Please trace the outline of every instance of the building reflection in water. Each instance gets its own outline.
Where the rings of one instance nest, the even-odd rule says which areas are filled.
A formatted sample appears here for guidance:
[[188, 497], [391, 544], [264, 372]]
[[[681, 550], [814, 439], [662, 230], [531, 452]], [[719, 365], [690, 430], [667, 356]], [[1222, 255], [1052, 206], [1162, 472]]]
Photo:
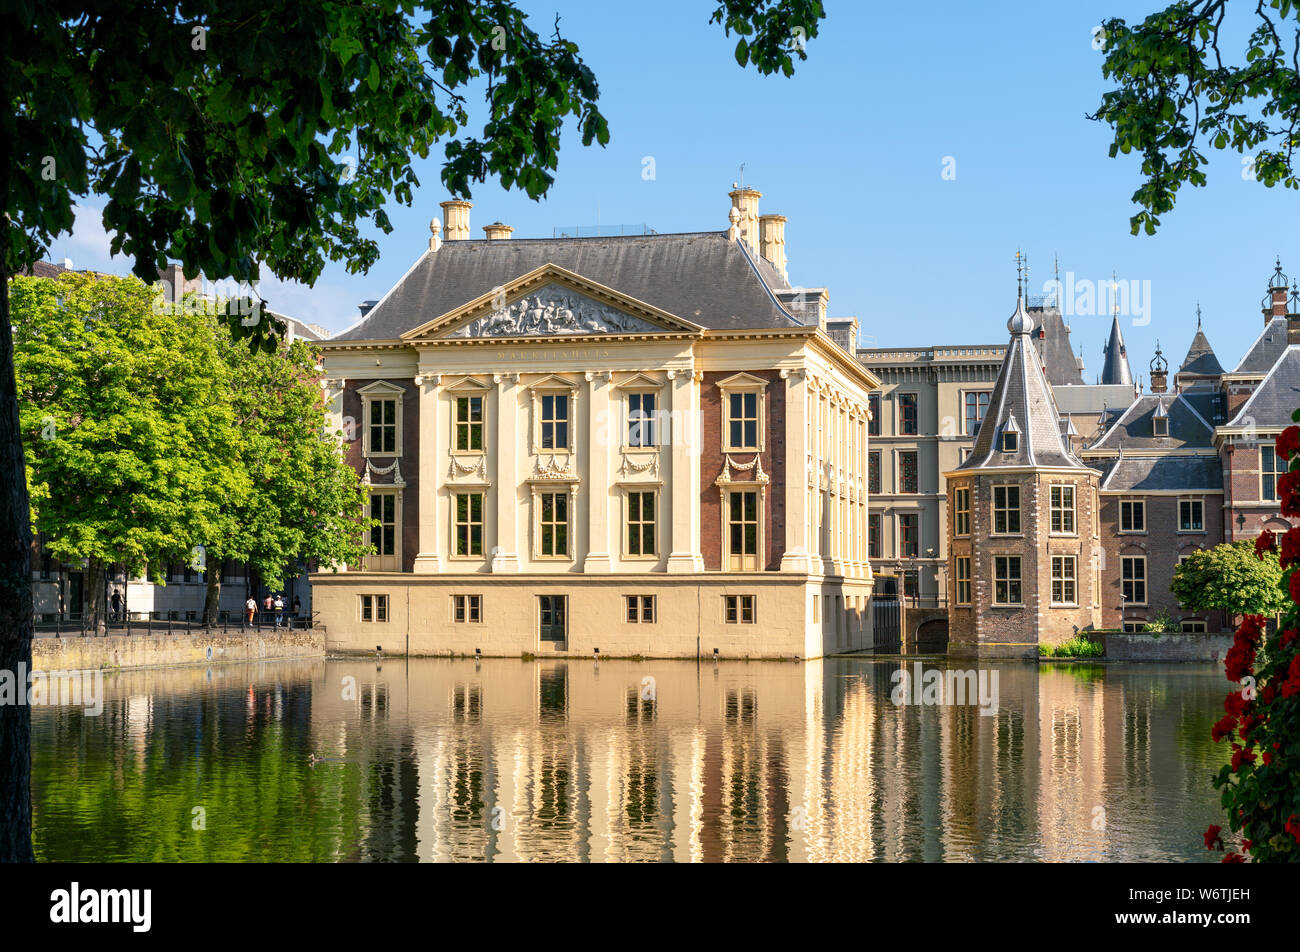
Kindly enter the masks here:
[[[898, 663], [864, 658], [801, 663], [447, 660], [342, 660], [182, 671], [125, 672], [107, 680], [103, 718], [53, 708], [34, 711], [37, 840], [40, 859], [296, 859], [358, 861], [902, 861], [1207, 859], [1199, 835], [1220, 813], [1210, 779], [1224, 756], [1207, 737], [1225, 693], [1221, 672], [1209, 666], [999, 665], [997, 710], [985, 716], [977, 705], [897, 705], [890, 699]], [[204, 803], [223, 838], [192, 838], [185, 827], [195, 803]], [[68, 798], [68, 784], [104, 789], [102, 795]], [[174, 813], [175, 835], [159, 827], [158, 812]]]

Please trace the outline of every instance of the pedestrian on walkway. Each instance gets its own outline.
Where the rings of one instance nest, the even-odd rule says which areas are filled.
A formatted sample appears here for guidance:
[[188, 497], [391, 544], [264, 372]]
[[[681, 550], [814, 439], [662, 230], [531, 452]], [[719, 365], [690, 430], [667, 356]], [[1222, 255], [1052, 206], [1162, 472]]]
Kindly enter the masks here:
[[275, 627], [279, 628], [283, 626], [284, 614], [284, 601], [281, 595], [277, 594], [274, 599], [273, 606], [276, 612], [275, 623]]
[[257, 607], [257, 603], [250, 594], [245, 604], [246, 618], [247, 625], [251, 627], [253, 625]]
[[120, 590], [114, 589], [110, 600], [111, 608], [111, 616], [113, 621], [120, 621], [122, 606], [122, 596]]

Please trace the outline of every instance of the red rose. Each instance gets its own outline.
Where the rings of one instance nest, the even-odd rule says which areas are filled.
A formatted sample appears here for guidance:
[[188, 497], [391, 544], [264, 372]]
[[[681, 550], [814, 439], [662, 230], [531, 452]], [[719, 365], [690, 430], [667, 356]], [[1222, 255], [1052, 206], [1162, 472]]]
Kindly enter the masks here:
[[1223, 849], [1223, 845], [1220, 826], [1211, 824], [1208, 828], [1204, 835], [1204, 840], [1206, 848], [1211, 850], [1217, 847], [1221, 852]]
[[1300, 573], [1292, 573], [1288, 580], [1289, 593], [1293, 601], [1300, 605]]
[[1245, 858], [1240, 854], [1233, 852], [1227, 852], [1222, 861], [1224, 863], [1245, 863]]
[[1300, 528], [1291, 528], [1282, 536], [1279, 561], [1282, 567], [1286, 568], [1300, 561]]
[[1262, 758], [1263, 762], [1266, 766], [1270, 766], [1273, 760], [1273, 756], [1274, 756], [1272, 751], [1264, 751], [1262, 754]]
[[1212, 726], [1211, 735], [1214, 742], [1219, 742], [1224, 738], [1230, 736], [1236, 728], [1237, 723], [1234, 717], [1230, 715], [1226, 715]]
[[1270, 529], [1264, 529], [1255, 540], [1255, 553], [1256, 557], [1262, 560], [1266, 553], [1275, 551], [1277, 547], [1277, 542], [1275, 534]]
[[1240, 637], [1240, 631], [1239, 636], [1227, 653], [1224, 660], [1225, 672], [1227, 679], [1235, 683], [1240, 683], [1243, 678], [1252, 675], [1255, 658], [1255, 651], [1253, 646]]
[[1284, 826], [1284, 830], [1295, 838], [1297, 842], [1300, 842], [1300, 816], [1293, 814], [1288, 819]]
[[1292, 425], [1283, 430], [1276, 438], [1275, 447], [1278, 455], [1289, 461], [1300, 447], [1300, 426]]
[[1277, 487], [1281, 511], [1284, 515], [1293, 516], [1300, 516], [1300, 471], [1289, 471], [1281, 476], [1278, 480]]
[[1238, 772], [1243, 765], [1249, 764], [1253, 764], [1256, 758], [1256, 754], [1252, 751], [1248, 749], [1234, 745], [1234, 751], [1231, 762], [1231, 769], [1234, 773]]
[[1279, 635], [1279, 648], [1285, 648], [1300, 635], [1295, 629], [1286, 629]]
[[1230, 715], [1234, 717], [1241, 717], [1246, 713], [1252, 702], [1245, 699], [1243, 692], [1235, 691], [1228, 694], [1225, 699], [1224, 706], [1225, 711]]

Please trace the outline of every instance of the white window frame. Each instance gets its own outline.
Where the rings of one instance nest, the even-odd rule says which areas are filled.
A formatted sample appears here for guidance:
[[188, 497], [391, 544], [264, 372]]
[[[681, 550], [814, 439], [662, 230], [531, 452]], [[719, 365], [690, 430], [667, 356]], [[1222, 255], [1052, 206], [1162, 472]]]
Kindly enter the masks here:
[[[531, 437], [533, 455], [544, 456], [564, 456], [576, 452], [578, 389], [577, 383], [556, 375], [549, 375], [529, 385], [532, 418]], [[543, 417], [544, 398], [566, 397], [565, 441], [563, 446], [543, 447], [544, 422]]]
[[[449, 559], [468, 561], [481, 561], [488, 550], [487, 539], [487, 520], [488, 494], [482, 487], [464, 488], [452, 486], [450, 494], [450, 515], [449, 522], [451, 533]], [[462, 524], [468, 527], [466, 537], [468, 551], [464, 554], [457, 553], [457, 545], [461, 523], [458, 518], [458, 497], [463, 495], [471, 498], [467, 511], [468, 521]], [[480, 551], [476, 553], [472, 552], [472, 528], [474, 524], [480, 526]], [[481, 496], [480, 517], [476, 523], [472, 517], [473, 507], [472, 496]]]
[[[1120, 579], [1123, 602], [1126, 607], [1145, 607], [1149, 605], [1147, 599], [1149, 595], [1149, 578], [1147, 570], [1147, 557], [1143, 555], [1121, 555], [1121, 568]], [[1140, 578], [1136, 576], [1130, 579], [1126, 574], [1129, 562], [1135, 563], [1141, 562], [1141, 574]], [[1137, 584], [1141, 585], [1142, 600], [1130, 600], [1125, 586], [1132, 586], [1135, 594]]]
[[[953, 516], [954, 536], [963, 538], [971, 535], [971, 528], [972, 504], [971, 506], [972, 490], [970, 486], [954, 487], [953, 506]], [[963, 520], [965, 525], [964, 532], [962, 528]]]
[[[394, 501], [393, 508], [394, 519], [393, 526], [393, 553], [386, 555], [378, 552], [364, 556], [365, 571], [401, 572], [402, 560], [403, 508], [404, 489], [374, 486], [370, 486], [367, 494], [366, 507], [367, 518], [372, 518], [373, 500], [378, 497], [392, 497]], [[380, 527], [372, 527], [371, 532], [376, 528]]]
[[[766, 485], [759, 483], [734, 483], [723, 486], [721, 494], [722, 510], [722, 533], [723, 571], [763, 571], [766, 561]], [[733, 494], [754, 493], [756, 497], [757, 543], [756, 564], [754, 568], [737, 569], [732, 567], [730, 498]], [[748, 558], [747, 554], [742, 553], [742, 558]]]
[[[572, 485], [567, 483], [549, 483], [544, 485], [534, 484], [532, 493], [533, 509], [532, 523], [533, 531], [533, 558], [537, 561], [572, 561], [574, 549], [575, 508], [576, 494]], [[565, 546], [563, 553], [549, 554], [543, 553], [543, 525], [542, 520], [545, 494], [565, 497]], [[554, 526], [561, 524], [557, 521], [550, 523]]]
[[[1118, 530], [1120, 534], [1144, 535], [1148, 533], [1146, 514], [1146, 499], [1119, 499], [1119, 513]], [[1142, 519], [1142, 529], [1136, 529], [1132, 528], [1124, 529], [1125, 506], [1130, 507], [1130, 522], [1132, 522], [1131, 514], [1135, 511], [1140, 511]], [[1134, 510], [1135, 505], [1140, 509]]]
[[984, 395], [988, 398], [985, 403], [984, 412], [980, 419], [980, 424], [987, 414], [991, 401], [991, 390], [987, 389], [973, 389], [959, 391], [961, 403], [962, 423], [961, 437], [966, 438], [973, 438], [978, 434], [979, 424], [976, 425], [975, 430], [971, 433], [970, 428], [971, 421], [967, 415], [968, 408], [967, 403], [968, 396], [975, 395]]
[[[402, 456], [403, 446], [404, 388], [382, 379], [357, 390], [361, 400], [362, 440], [363, 458], [390, 458]], [[392, 402], [394, 406], [394, 450], [376, 450], [371, 444], [371, 414], [373, 406], [383, 402]]]
[[[660, 544], [661, 540], [660, 523], [661, 513], [660, 494], [657, 488], [647, 487], [628, 486], [623, 489], [621, 504], [622, 513], [621, 518], [622, 554], [624, 559], [653, 561], [660, 557]], [[647, 522], [645, 519], [638, 520], [638, 524], [651, 526], [654, 544], [651, 552], [634, 553], [631, 549], [629, 534], [632, 523], [630, 508], [632, 494], [649, 494], [653, 500], [653, 518]]]
[[[1049, 485], [1049, 535], [1060, 536], [1078, 536], [1077, 495], [1075, 485], [1067, 483], [1057, 483]], [[1054, 529], [1053, 523], [1059, 511], [1061, 518], [1062, 529]], [[1067, 491], [1070, 499], [1069, 506], [1065, 505], [1064, 501]], [[1066, 515], [1068, 514], [1070, 527], [1065, 529]], [[1061, 505], [1057, 504], [1058, 491], [1061, 499]]]
[[[997, 607], [1023, 607], [1024, 589], [1023, 559], [1020, 555], [1009, 553], [994, 554], [992, 558], [992, 606]], [[1005, 581], [1007, 588], [1007, 600], [1003, 601], [998, 600], [999, 575], [998, 577], [999, 562], [1006, 559], [1008, 572]], [[1010, 572], [1011, 560], [1015, 560], [1017, 572], [1013, 583], [1019, 587], [1019, 599], [1015, 601], [1010, 600], [1012, 579]]]
[[[477, 458], [487, 454], [490, 443], [489, 421], [490, 417], [489, 396], [491, 389], [488, 385], [472, 378], [466, 378], [454, 386], [447, 388], [449, 427], [450, 436], [448, 444], [450, 454], [454, 456], [469, 456]], [[470, 448], [458, 449], [459, 434], [458, 407], [458, 399], [478, 397], [481, 401], [481, 419], [478, 424], [481, 435], [481, 448], [477, 449]], [[472, 433], [473, 422], [466, 421], [465, 425], [471, 428], [467, 433]]]
[[[1067, 554], [1051, 554], [1051, 581], [1050, 604], [1057, 606], [1078, 607], [1078, 556]], [[1068, 585], [1073, 598], [1067, 598], [1066, 585]], [[1058, 582], [1060, 587], [1061, 597], [1058, 598]], [[1069, 569], [1069, 575], [1065, 575], [1067, 565]], [[1058, 562], [1061, 567], [1059, 576], [1058, 574]]]
[[[1278, 483], [1281, 477], [1288, 471], [1289, 463], [1277, 454], [1275, 446], [1268, 444], [1260, 444], [1260, 475], [1259, 488], [1261, 501], [1279, 501]], [[1266, 471], [1264, 457], [1266, 452], [1270, 454], [1273, 461], [1272, 472]], [[1271, 494], [1265, 493], [1265, 476], [1271, 476], [1273, 483], [1273, 490]], [[1277, 469], [1280, 464], [1281, 469]]]
[[[1023, 535], [1024, 516], [1022, 487], [1017, 482], [991, 485], [990, 500], [990, 535], [997, 536], [1019, 536]], [[1016, 493], [1016, 505], [1012, 507], [1008, 505], [998, 508], [998, 491], [1014, 489]], [[998, 512], [1007, 513], [1006, 528], [998, 531]], [[1010, 515], [1014, 511], [1017, 525], [1013, 530], [1010, 526]]]
[[[1207, 534], [1206, 521], [1206, 510], [1204, 497], [1196, 496], [1182, 496], [1178, 498], [1177, 531], [1181, 534]], [[1183, 523], [1183, 508], [1184, 504], [1199, 506], [1200, 510], [1200, 528], [1185, 527]]]
[[[954, 597], [956, 605], [972, 605], [972, 556], [956, 556], [954, 568]], [[963, 599], [963, 585], [965, 589], [965, 596]]]
[[[718, 382], [721, 398], [721, 418], [722, 427], [721, 440], [723, 452], [734, 453], [763, 453], [766, 448], [766, 391], [769, 381], [753, 375], [741, 372]], [[755, 395], [756, 431], [756, 446], [734, 445], [731, 441], [731, 396], [751, 393]]]

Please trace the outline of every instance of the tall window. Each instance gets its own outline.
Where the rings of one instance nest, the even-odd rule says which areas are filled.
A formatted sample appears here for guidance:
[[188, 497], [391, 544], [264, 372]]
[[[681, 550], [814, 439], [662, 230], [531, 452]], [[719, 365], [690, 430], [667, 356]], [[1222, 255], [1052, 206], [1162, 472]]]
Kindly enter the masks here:
[[878, 559], [882, 557], [882, 551], [881, 530], [882, 522], [880, 514], [868, 514], [868, 556], [872, 559]]
[[541, 449], [546, 450], [568, 449], [568, 444], [569, 397], [564, 394], [546, 394], [541, 397], [540, 406]]
[[377, 522], [371, 529], [371, 543], [375, 549], [375, 554], [379, 556], [393, 556], [396, 551], [396, 504], [397, 498], [395, 493], [372, 493], [370, 499], [370, 517]]
[[1052, 556], [1052, 604], [1072, 605], [1077, 604], [1076, 584], [1076, 558], [1072, 556]]
[[957, 557], [955, 561], [955, 597], [957, 605], [971, 604], [971, 557]]
[[655, 492], [628, 492], [627, 497], [627, 524], [628, 554], [634, 556], [650, 556], [655, 554]]
[[868, 455], [868, 494], [878, 495], [882, 492], [881, 483], [881, 455], [880, 451], [871, 451]]
[[1017, 485], [993, 486], [993, 533], [998, 534], [1016, 534], [1021, 532], [1020, 490]]
[[658, 445], [657, 435], [655, 430], [656, 397], [655, 393], [630, 393], [628, 397], [628, 420], [627, 443], [628, 447], [650, 447]]
[[728, 447], [732, 449], [758, 450], [758, 392], [751, 392], [728, 393]]
[[1260, 447], [1261, 459], [1261, 500], [1278, 500], [1279, 496], [1277, 490], [1278, 480], [1287, 470], [1288, 465], [1286, 461], [1279, 458], [1274, 446], [1264, 445]]
[[1120, 500], [1120, 532], [1145, 532], [1145, 500]]
[[969, 436], [976, 435], [989, 405], [990, 391], [971, 391], [965, 393], [965, 433]]
[[483, 450], [483, 396], [464, 396], [455, 398], [456, 419], [455, 428], [456, 450], [471, 451]]
[[1073, 486], [1055, 485], [1050, 487], [1050, 531], [1054, 533], [1069, 534], [1075, 533], [1075, 499]]
[[397, 445], [397, 399], [374, 399], [370, 401], [369, 438], [369, 453], [374, 454], [395, 453]]
[[540, 497], [540, 556], [545, 557], [563, 557], [568, 555], [568, 540], [569, 498], [566, 492], [542, 493]]
[[459, 556], [481, 556], [483, 552], [483, 501], [484, 497], [482, 493], [463, 493], [455, 495], [455, 554]]
[[971, 492], [970, 488], [956, 488], [954, 492], [954, 535], [959, 536], [966, 536], [970, 535]]
[[758, 512], [758, 494], [755, 490], [728, 493], [728, 522], [730, 569], [735, 570], [753, 570], [758, 568], [758, 541], [759, 535]]
[[901, 435], [918, 435], [919, 429], [917, 403], [918, 398], [916, 393], [898, 393], [899, 431]]
[[1147, 604], [1146, 583], [1146, 558], [1141, 556], [1135, 557], [1124, 556], [1122, 560], [1122, 592], [1125, 603], [1132, 605], [1143, 605]]
[[1017, 556], [994, 556], [994, 604], [1007, 605], [1017, 605], [1022, 602], [1021, 583], [1021, 558]]
[[899, 557], [906, 558], [913, 558], [919, 556], [919, 514], [913, 513], [899, 514], [898, 518], [899, 536]]
[[1204, 504], [1202, 499], [1179, 499], [1179, 530], [1186, 532], [1197, 532], [1204, 531]]
[[873, 391], [868, 394], [868, 405], [870, 412], [870, 420], [868, 426], [868, 436], [881, 436], [881, 394], [877, 391]]
[[919, 493], [919, 478], [917, 460], [917, 453], [913, 451], [901, 451], [899, 455], [899, 492], [904, 493]]

